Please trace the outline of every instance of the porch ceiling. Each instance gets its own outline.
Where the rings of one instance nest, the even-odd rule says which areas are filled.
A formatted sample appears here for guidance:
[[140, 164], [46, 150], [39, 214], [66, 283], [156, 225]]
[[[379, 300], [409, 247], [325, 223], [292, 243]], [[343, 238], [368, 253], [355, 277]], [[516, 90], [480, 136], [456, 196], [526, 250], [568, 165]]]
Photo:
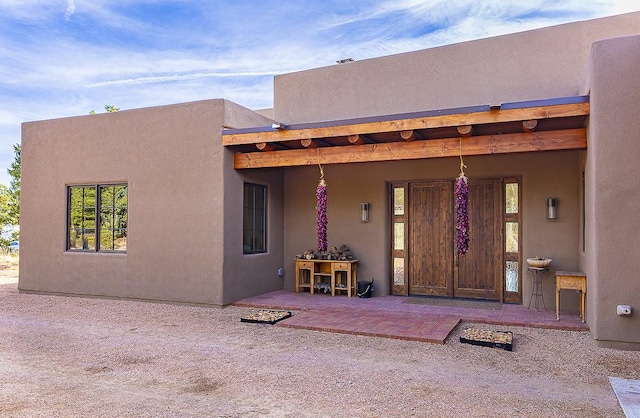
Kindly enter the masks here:
[[417, 159], [459, 156], [461, 140], [463, 156], [576, 149], [587, 149], [586, 122], [589, 112], [589, 99], [587, 95], [544, 100], [503, 104], [499, 106], [488, 105], [345, 120], [284, 126], [279, 129], [271, 127], [240, 129], [225, 129], [222, 133], [222, 144], [235, 151], [234, 168], [239, 169]]

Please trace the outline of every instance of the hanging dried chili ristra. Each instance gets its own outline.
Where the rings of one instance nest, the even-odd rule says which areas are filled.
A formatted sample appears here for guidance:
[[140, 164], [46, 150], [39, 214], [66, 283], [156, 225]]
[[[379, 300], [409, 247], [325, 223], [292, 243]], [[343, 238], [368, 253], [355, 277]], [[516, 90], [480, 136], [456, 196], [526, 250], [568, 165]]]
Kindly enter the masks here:
[[327, 227], [328, 223], [327, 214], [327, 189], [324, 177], [324, 172], [322, 166], [320, 166], [320, 180], [316, 192], [316, 196], [317, 200], [316, 204], [317, 218], [317, 251], [327, 251]]
[[456, 221], [455, 225], [456, 229], [456, 245], [458, 257], [466, 254], [469, 244], [469, 227], [468, 204], [468, 179], [462, 172], [461, 175], [457, 178], [455, 186], [455, 193], [456, 197], [455, 201]]
[[456, 219], [455, 223], [456, 233], [456, 248], [458, 256], [462, 256], [467, 253], [469, 245], [469, 225], [468, 202], [468, 178], [465, 176], [464, 171], [465, 166], [463, 162], [461, 147], [461, 137], [460, 139], [460, 174], [456, 180], [455, 187], [455, 205]]

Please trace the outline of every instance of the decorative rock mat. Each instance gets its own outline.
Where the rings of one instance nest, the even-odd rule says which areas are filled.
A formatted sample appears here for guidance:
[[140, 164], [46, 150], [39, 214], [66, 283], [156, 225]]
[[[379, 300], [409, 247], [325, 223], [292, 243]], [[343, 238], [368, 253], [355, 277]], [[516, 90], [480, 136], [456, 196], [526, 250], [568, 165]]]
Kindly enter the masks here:
[[283, 320], [292, 316], [290, 311], [262, 310], [260, 311], [253, 313], [247, 315], [241, 318], [241, 322], [254, 323], [260, 323], [269, 324], [273, 325], [279, 321]]
[[490, 347], [495, 348], [500, 348], [511, 352], [513, 348], [513, 333], [510, 331], [496, 331], [484, 330], [473, 328], [466, 328], [460, 338], [461, 343]]

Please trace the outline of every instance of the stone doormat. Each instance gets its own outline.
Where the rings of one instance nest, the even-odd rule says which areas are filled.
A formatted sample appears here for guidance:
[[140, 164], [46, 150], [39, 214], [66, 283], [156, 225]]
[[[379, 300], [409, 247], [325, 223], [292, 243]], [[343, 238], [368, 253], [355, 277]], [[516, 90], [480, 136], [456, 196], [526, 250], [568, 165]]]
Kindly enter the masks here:
[[609, 377], [610, 382], [619, 402], [621, 407], [627, 418], [632, 418], [640, 417], [640, 380], [629, 380], [613, 377]]
[[500, 302], [481, 300], [458, 299], [431, 297], [409, 297], [402, 303], [438, 306], [442, 306], [458, 308], [484, 309], [493, 310], [499, 310], [503, 307]]
[[276, 326], [349, 334], [382, 337], [444, 344], [445, 339], [461, 320], [461, 316], [440, 314], [417, 314], [386, 311], [370, 311], [362, 309], [310, 309], [278, 323]]

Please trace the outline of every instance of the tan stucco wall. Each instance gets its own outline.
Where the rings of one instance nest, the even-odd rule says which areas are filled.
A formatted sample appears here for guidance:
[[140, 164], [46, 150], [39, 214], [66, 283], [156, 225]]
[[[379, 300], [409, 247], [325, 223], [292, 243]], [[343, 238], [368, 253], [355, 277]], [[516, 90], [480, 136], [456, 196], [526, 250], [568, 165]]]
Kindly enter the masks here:
[[[579, 153], [574, 151], [561, 152], [534, 153], [465, 158], [467, 177], [476, 178], [522, 176], [523, 197], [522, 254], [524, 258], [539, 255], [553, 258], [552, 273], [544, 282], [544, 297], [548, 308], [555, 307], [555, 296], [552, 276], [555, 270], [576, 269], [579, 263], [578, 256], [580, 229], [579, 181], [575, 174], [579, 169]], [[447, 179], [454, 180], [459, 172], [459, 159], [447, 159], [324, 166], [328, 189], [328, 231], [329, 245], [347, 244], [361, 261], [358, 274], [360, 280], [376, 279], [375, 295], [389, 294], [390, 282], [389, 216], [387, 182]], [[315, 213], [315, 190], [319, 177], [318, 167], [288, 168], [285, 173], [285, 266], [287, 270], [285, 286], [291, 290], [294, 285], [294, 257], [306, 249], [314, 249], [316, 244]], [[560, 203], [558, 220], [546, 220], [545, 205], [547, 197], [557, 197]], [[370, 202], [370, 223], [360, 223], [359, 202]], [[572, 294], [561, 302], [563, 309], [578, 309], [578, 299]], [[528, 302], [531, 291], [531, 276], [524, 275], [523, 298]]]
[[[586, 238], [587, 250], [580, 262], [588, 277], [588, 318], [592, 334], [601, 345], [640, 349], [640, 257], [640, 244], [637, 233], [640, 223], [640, 178], [636, 175], [640, 154], [640, 36], [634, 36], [606, 40], [593, 44], [589, 65], [591, 81], [591, 114], [589, 126], [589, 145], [586, 162]], [[616, 316], [616, 307], [619, 303], [633, 306], [634, 312], [631, 317]]]
[[[223, 282], [224, 295], [222, 303], [227, 304], [240, 299], [283, 288], [283, 277], [278, 276], [278, 269], [283, 267], [284, 218], [283, 202], [284, 196], [283, 173], [281, 169], [265, 170], [235, 170], [233, 166], [233, 151], [226, 149], [223, 152], [223, 163], [225, 191], [224, 218], [224, 240], [225, 244]], [[262, 254], [243, 255], [243, 187], [245, 182], [267, 186], [267, 252]], [[225, 126], [238, 128], [269, 125], [273, 120], [258, 112], [253, 112], [232, 102], [226, 101]]]
[[[225, 191], [225, 163], [230, 157], [221, 145], [221, 129], [225, 124], [242, 127], [266, 123], [267, 119], [224, 100], [208, 100], [198, 102], [96, 115], [27, 123], [23, 124], [22, 143], [22, 173], [20, 290], [71, 294], [135, 298], [209, 304], [222, 304], [225, 245], [225, 210], [242, 212], [242, 204], [227, 208], [225, 200], [242, 194], [242, 187]], [[66, 252], [66, 187], [70, 185], [104, 183], [127, 182], [129, 187], [129, 231], [126, 254], [96, 254]]]
[[[228, 191], [225, 203], [225, 236], [224, 303], [228, 304], [239, 299], [283, 288], [284, 284], [283, 277], [278, 276], [277, 269], [283, 267], [284, 229], [284, 213], [283, 204], [285, 192], [284, 188], [283, 171], [279, 169], [271, 170], [255, 170], [235, 171], [232, 164], [226, 164], [225, 184]], [[244, 182], [253, 183], [267, 186], [268, 199], [267, 222], [267, 252], [263, 254], [242, 255], [242, 238], [243, 216], [242, 212], [243, 194], [230, 192], [236, 190], [242, 191]], [[231, 157], [231, 152], [227, 151]]]
[[274, 88], [274, 118], [285, 123], [296, 123], [340, 119], [487, 104], [494, 104], [577, 95], [586, 93], [587, 76], [586, 65], [591, 44], [596, 40], [618, 36], [640, 33], [640, 12], [564, 25], [367, 60], [276, 76]]

